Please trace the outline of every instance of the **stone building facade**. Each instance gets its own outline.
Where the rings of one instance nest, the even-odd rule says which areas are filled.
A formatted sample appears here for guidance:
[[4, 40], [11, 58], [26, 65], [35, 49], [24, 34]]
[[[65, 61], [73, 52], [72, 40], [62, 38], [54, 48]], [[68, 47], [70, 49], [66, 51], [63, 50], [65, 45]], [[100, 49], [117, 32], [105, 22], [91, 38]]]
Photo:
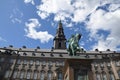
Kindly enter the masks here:
[[0, 49], [0, 80], [120, 80], [120, 53], [115, 51], [110, 51], [109, 49], [105, 51], [100, 51], [97, 49], [94, 51], [84, 51], [78, 52], [77, 51], [76, 56], [70, 56], [66, 48], [66, 39], [64, 33], [64, 32], [61, 21], [60, 21], [58, 25], [58, 27], [54, 40], [54, 47], [50, 49], [40, 49], [40, 47], [35, 48], [33, 49], [27, 48], [24, 46], [21, 48], [15, 48], [12, 46], [1, 48]]

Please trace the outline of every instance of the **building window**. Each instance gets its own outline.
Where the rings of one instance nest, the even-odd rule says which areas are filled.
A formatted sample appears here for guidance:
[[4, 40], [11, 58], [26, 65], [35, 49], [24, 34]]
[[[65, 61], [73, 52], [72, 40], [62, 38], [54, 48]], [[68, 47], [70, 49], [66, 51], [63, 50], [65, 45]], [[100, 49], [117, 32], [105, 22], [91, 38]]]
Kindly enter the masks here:
[[40, 65], [40, 61], [38, 60], [36, 60], [36, 64], [37, 66]]
[[110, 73], [110, 80], [115, 80], [113, 73]]
[[118, 73], [119, 79], [120, 77], [120, 71], [119, 69]]
[[30, 60], [30, 63], [28, 64], [33, 65], [33, 60]]
[[111, 67], [110, 62], [108, 62], [107, 65], [107, 67]]
[[20, 75], [20, 79], [23, 79], [25, 74], [25, 71], [23, 70], [21, 70]]
[[104, 68], [104, 63], [102, 63], [100, 64], [101, 68]]
[[9, 78], [11, 75], [11, 70], [7, 70], [5, 74], [5, 78]]
[[94, 65], [95, 71], [98, 67], [98, 65], [95, 61]]
[[21, 62], [20, 58], [19, 60], [18, 58], [17, 64], [20, 64]]
[[0, 60], [0, 62], [4, 62], [2, 61], [6, 60], [2, 57]]
[[60, 41], [58, 47], [61, 48], [61, 43]]
[[14, 59], [10, 59], [10, 63], [13, 64], [14, 63]]
[[48, 65], [51, 66], [53, 65], [53, 62], [52, 61], [48, 61]]
[[63, 77], [62, 72], [58, 72], [58, 80], [63, 80]]
[[29, 70], [28, 69], [26, 77], [27, 79], [28, 80], [30, 79], [31, 75], [31, 71]]
[[46, 80], [52, 80], [52, 71], [48, 71], [48, 78], [47, 76], [48, 79]]
[[46, 62], [44, 61], [42, 61], [42, 65], [45, 66], [46, 64]]
[[120, 66], [120, 62], [118, 61], [114, 62], [116, 63], [116, 66]]
[[33, 78], [33, 80], [36, 80], [38, 75], [38, 72], [36, 71], [34, 71]]
[[23, 63], [25, 66], [27, 64], [27, 60], [24, 60]]
[[17, 78], [17, 76], [18, 70], [15, 70], [13, 76], [13, 78]]
[[56, 61], [56, 66], [60, 66], [60, 62], [58, 61]]
[[45, 78], [45, 71], [42, 70], [40, 74], [40, 80], [44, 80]]
[[96, 73], [96, 80], [101, 80], [100, 75], [99, 73]]
[[107, 78], [106, 73], [102, 73], [102, 80], [107, 80]]

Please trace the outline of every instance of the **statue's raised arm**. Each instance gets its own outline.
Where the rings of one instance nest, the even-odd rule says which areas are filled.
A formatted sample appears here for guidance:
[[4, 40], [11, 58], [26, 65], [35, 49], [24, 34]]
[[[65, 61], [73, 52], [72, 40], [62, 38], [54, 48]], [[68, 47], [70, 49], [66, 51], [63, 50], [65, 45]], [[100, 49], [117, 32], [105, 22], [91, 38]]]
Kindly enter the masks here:
[[72, 38], [68, 39], [68, 49], [69, 55], [74, 55], [72, 56], [76, 55], [77, 50], [78, 51], [80, 51], [79, 43], [80, 37], [81, 39], [81, 34], [76, 33], [78, 34], [74, 35], [71, 35], [71, 37]]

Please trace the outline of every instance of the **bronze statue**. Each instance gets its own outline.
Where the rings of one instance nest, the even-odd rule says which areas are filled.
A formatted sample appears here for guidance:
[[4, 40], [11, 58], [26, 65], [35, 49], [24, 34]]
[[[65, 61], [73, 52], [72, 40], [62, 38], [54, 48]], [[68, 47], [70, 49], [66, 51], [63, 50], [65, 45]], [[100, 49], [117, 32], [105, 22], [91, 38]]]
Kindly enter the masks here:
[[68, 45], [68, 49], [69, 55], [71, 55], [75, 56], [77, 51], [80, 51], [81, 49], [79, 46], [79, 41], [81, 37], [81, 34], [76, 33], [78, 34], [74, 35], [71, 35], [71, 38], [67, 41], [69, 42]]

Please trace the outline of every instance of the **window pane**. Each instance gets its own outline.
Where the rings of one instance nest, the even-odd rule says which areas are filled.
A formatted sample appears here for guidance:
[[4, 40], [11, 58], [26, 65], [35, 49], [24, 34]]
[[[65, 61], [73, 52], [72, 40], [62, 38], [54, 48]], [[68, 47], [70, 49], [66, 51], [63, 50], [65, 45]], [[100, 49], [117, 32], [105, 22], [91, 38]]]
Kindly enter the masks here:
[[120, 69], [118, 72], [119, 77], [120, 79]]
[[100, 78], [100, 74], [97, 73], [96, 76], [96, 80], [102, 80]]
[[115, 80], [113, 73], [110, 73], [110, 80]]
[[107, 80], [107, 77], [105, 73], [103, 73], [102, 76], [102, 80]]
[[14, 71], [13, 78], [17, 78], [17, 71]]
[[40, 65], [40, 63], [38, 59], [36, 62], [36, 65]]
[[58, 74], [58, 80], [62, 80], [62, 73], [60, 71]]
[[7, 70], [5, 74], [5, 78], [11, 77], [10, 76], [10, 70]]
[[20, 59], [18, 59], [17, 64], [20, 64], [21, 63]]
[[29, 70], [27, 73], [27, 77], [26, 75], [27, 79], [30, 79], [31, 73]]
[[6, 59], [2, 58], [1, 57], [0, 62], [2, 62]]
[[52, 66], [53, 62], [52, 64], [52, 61], [48, 61], [48, 65], [51, 66]]
[[30, 65], [33, 65], [33, 60], [30, 60]]
[[24, 77], [25, 72], [23, 71], [21, 71], [20, 75], [20, 79], [23, 79]]
[[37, 73], [38, 75], [37, 71], [35, 71], [33, 77], [33, 79], [37, 79]]
[[48, 80], [52, 80], [52, 72], [48, 72]]
[[10, 59], [10, 63], [13, 64], [14, 60], [15, 59]]
[[43, 70], [40, 75], [40, 80], [44, 80], [45, 72]]
[[28, 64], [27, 63], [27, 60], [24, 60], [24, 65]]

